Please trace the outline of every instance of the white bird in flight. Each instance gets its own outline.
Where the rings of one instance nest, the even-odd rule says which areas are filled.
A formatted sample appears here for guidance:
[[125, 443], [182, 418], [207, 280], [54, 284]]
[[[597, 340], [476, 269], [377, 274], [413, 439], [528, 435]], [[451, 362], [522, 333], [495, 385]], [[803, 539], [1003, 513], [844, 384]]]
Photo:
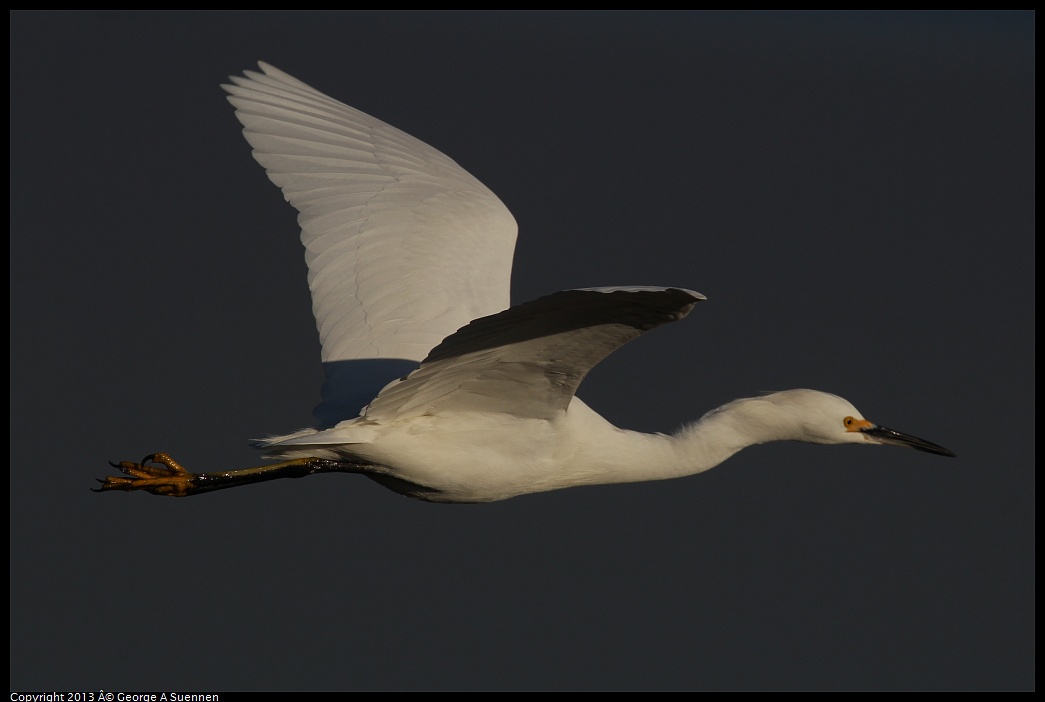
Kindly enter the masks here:
[[893, 444], [953, 457], [944, 447], [874, 424], [842, 397], [804, 388], [731, 401], [670, 436], [617, 429], [574, 395], [585, 375], [609, 353], [648, 330], [685, 316], [705, 296], [683, 288], [615, 287], [563, 291], [509, 308], [510, 273], [518, 225], [506, 207], [489, 189], [445, 155], [409, 135], [340, 102], [263, 62], [261, 72], [247, 71], [224, 86], [255, 157], [298, 212], [326, 378], [316, 427], [256, 442], [278, 463], [216, 473], [191, 473], [163, 452], [113, 465], [128, 477], [107, 477], [99, 490], [143, 490], [161, 495], [184, 496], [273, 479], [332, 472], [360, 473], [399, 493], [434, 502], [484, 502], [567, 487], [676, 478], [709, 470], [746, 446], [785, 439], [828, 444]]

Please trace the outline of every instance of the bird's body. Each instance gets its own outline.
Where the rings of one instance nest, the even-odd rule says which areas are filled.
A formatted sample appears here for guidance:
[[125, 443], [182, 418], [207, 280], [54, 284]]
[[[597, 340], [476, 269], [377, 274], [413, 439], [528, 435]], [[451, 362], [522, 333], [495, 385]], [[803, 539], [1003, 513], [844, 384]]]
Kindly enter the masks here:
[[371, 465], [366, 474], [397, 492], [433, 502], [488, 502], [526, 494], [574, 486], [672, 477], [685, 474], [672, 437], [617, 429], [576, 397], [567, 410], [552, 419], [519, 418], [509, 415], [474, 412], [449, 413], [417, 417], [407, 422], [381, 425], [348, 426], [337, 433], [347, 441], [343, 443], [301, 446], [278, 451], [277, 455], [289, 459], [316, 456], [338, 460], [362, 461]]
[[821, 443], [899, 444], [943, 455], [954, 455], [937, 445], [870, 423], [845, 399], [815, 390], [792, 390], [729, 402], [673, 435], [647, 434], [616, 428], [574, 395], [587, 372], [613, 350], [650, 329], [684, 317], [704, 296], [683, 288], [623, 287], [565, 291], [507, 308], [516, 225], [509, 211], [492, 192], [446, 156], [401, 131], [329, 97], [264, 63], [261, 73], [249, 72], [226, 87], [255, 157], [298, 210], [326, 376], [316, 427], [257, 442], [277, 464], [220, 473], [191, 474], [164, 453], [116, 465], [131, 477], [107, 477], [102, 490], [146, 490], [157, 494], [186, 495], [266, 480], [332, 471], [362, 473], [398, 492], [437, 502], [485, 502], [573, 486], [666, 479], [705, 471], [752, 444], [785, 439]]
[[[297, 444], [281, 446], [272, 454], [286, 460], [313, 457], [370, 464], [366, 474], [397, 492], [433, 502], [488, 502], [520, 495], [576, 486], [660, 480], [696, 474], [716, 466], [746, 446], [777, 440], [811, 440], [813, 429], [796, 421], [799, 412], [813, 402], [834, 403], [845, 416], [858, 413], [844, 399], [810, 390], [794, 390], [735, 401], [673, 434], [652, 434], [617, 428], [575, 396], [566, 410], [549, 419], [521, 418], [508, 414], [484, 412], [437, 413], [385, 425], [361, 419], [350, 421], [324, 438], [332, 443], [305, 443], [311, 435], [293, 435]], [[836, 443], [826, 434], [822, 443]], [[867, 440], [851, 434], [853, 442]]]

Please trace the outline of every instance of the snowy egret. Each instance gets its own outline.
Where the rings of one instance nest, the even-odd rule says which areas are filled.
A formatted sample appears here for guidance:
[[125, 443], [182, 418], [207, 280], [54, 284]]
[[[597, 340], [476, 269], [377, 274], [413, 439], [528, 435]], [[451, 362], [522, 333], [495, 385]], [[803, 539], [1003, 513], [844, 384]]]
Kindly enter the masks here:
[[683, 288], [623, 287], [562, 291], [509, 309], [510, 273], [517, 227], [512, 215], [492, 192], [445, 155], [403, 132], [331, 98], [263, 62], [261, 72], [247, 71], [224, 86], [256, 159], [298, 211], [326, 377], [316, 427], [256, 442], [279, 463], [215, 473], [191, 473], [163, 452], [113, 465], [129, 477], [107, 477], [99, 490], [142, 490], [162, 495], [185, 496], [267, 480], [329, 472], [361, 473], [398, 493], [434, 502], [483, 502], [573, 486], [665, 479], [706, 471], [747, 446], [779, 439], [827, 444], [893, 444], [953, 457], [941, 446], [868, 422], [850, 402], [831, 394], [802, 388], [729, 402], [671, 436], [619, 430], [573, 394], [589, 370], [612, 351], [650, 329], [685, 316], [704, 296]]

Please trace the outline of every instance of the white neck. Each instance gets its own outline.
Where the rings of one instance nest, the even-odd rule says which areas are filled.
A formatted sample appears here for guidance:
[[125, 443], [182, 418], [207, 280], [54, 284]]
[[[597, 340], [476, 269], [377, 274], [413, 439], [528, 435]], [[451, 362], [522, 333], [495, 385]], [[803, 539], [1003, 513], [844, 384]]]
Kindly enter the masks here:
[[675, 478], [705, 471], [718, 465], [745, 447], [772, 441], [797, 439], [803, 436], [801, 424], [787, 402], [776, 396], [740, 399], [709, 412], [699, 420], [682, 428], [673, 435], [649, 434], [618, 429], [607, 423], [603, 431], [591, 434], [593, 439], [584, 450], [584, 461], [589, 469], [587, 479], [581, 478], [581, 482], [629, 482]]

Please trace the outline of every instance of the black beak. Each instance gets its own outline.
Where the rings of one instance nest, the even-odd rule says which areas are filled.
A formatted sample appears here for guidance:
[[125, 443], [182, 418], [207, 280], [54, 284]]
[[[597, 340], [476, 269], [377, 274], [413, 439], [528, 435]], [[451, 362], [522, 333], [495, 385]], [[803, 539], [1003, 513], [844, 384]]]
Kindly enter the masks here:
[[954, 453], [949, 450], [928, 441], [877, 425], [861, 430], [863, 434], [874, 438], [879, 443], [910, 447], [918, 450], [949, 457], [955, 457]]

